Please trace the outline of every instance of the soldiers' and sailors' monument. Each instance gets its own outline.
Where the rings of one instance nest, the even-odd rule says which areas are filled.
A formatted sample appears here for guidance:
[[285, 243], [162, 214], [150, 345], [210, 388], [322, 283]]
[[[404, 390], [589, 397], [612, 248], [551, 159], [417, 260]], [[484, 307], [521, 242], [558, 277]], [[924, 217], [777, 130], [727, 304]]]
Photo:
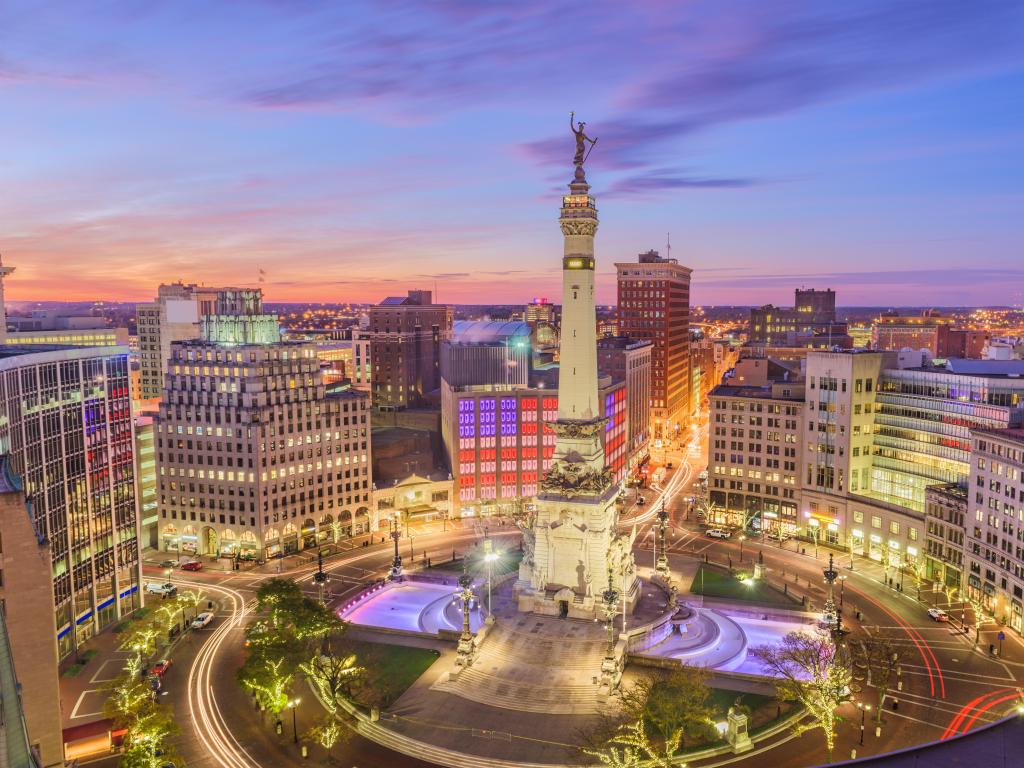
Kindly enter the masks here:
[[549, 425], [558, 435], [550, 471], [541, 482], [532, 529], [524, 531], [527, 552], [517, 585], [520, 610], [583, 619], [603, 618], [608, 590], [613, 589], [631, 607], [640, 591], [631, 549], [633, 536], [617, 533], [618, 514], [614, 502], [619, 489], [605, 463], [602, 435], [607, 420], [601, 417], [598, 396], [594, 240], [598, 224], [596, 203], [585, 175], [584, 162], [595, 141], [586, 136], [582, 121], [577, 126], [570, 115], [570, 125], [575, 136], [574, 177], [562, 202], [559, 220], [564, 239], [562, 312], [557, 421]]

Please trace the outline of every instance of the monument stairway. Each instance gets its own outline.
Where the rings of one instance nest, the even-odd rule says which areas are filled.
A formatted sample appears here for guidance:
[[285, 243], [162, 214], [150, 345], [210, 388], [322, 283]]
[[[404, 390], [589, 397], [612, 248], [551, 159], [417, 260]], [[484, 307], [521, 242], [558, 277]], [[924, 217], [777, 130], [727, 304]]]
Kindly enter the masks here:
[[580, 714], [594, 712], [602, 702], [597, 683], [606, 646], [603, 624], [522, 614], [511, 618], [500, 619], [487, 636], [470, 667], [461, 671], [455, 679], [443, 678], [431, 687], [483, 704], [513, 710], [559, 714]]

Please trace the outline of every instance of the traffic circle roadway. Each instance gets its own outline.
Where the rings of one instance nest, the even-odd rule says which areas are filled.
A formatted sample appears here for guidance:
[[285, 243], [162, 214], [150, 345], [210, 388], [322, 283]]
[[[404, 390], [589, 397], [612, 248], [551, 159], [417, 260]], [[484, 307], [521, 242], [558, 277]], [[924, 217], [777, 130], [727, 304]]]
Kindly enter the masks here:
[[[853, 702], [843, 706], [835, 759], [876, 754], [954, 736], [1002, 717], [1022, 700], [1018, 679], [1024, 679], [1024, 648], [1014, 634], [1007, 635], [1003, 658], [992, 658], [985, 652], [999, 628], [983, 628], [977, 639], [960, 631], [957, 605], [946, 605], [941, 592], [922, 591], [920, 601], [888, 586], [878, 565], [856, 557], [851, 571], [846, 554], [842, 557], [844, 625], [852, 630], [851, 639], [863, 635], [888, 638], [901, 652], [900, 674], [885, 699], [879, 728], [868, 719], [862, 747], [860, 713]], [[188, 765], [251, 768], [321, 762], [326, 755], [319, 746], [310, 745], [310, 759], [304, 762], [294, 739], [309, 730], [323, 714], [310, 693], [296, 709], [295, 726], [286, 718], [280, 735], [234, 679], [242, 660], [243, 632], [259, 584], [279, 573], [207, 571], [174, 581], [202, 589], [219, 603], [218, 619], [205, 631], [194, 633], [178, 647], [168, 698], [181, 728], [176, 747]], [[671, 563], [685, 557], [749, 565], [763, 551], [768, 579], [822, 606], [826, 596], [822, 573], [828, 555], [823, 548], [820, 559], [791, 548], [746, 541], [741, 560], [739, 542], [707, 540], [690, 522], [681, 521], [684, 505], [670, 503], [673, 536], [667, 550]], [[333, 604], [341, 603], [365, 582], [386, 572], [394, 552], [389, 545], [353, 549], [323, 565], [331, 578]], [[705, 765], [762, 765], [764, 752], [771, 750], [773, 766], [823, 765], [826, 756], [821, 735], [811, 730], [798, 738], [788, 733], [742, 756], [718, 760]], [[397, 755], [355, 734], [349, 742], [335, 747], [333, 756], [343, 764], [365, 768], [428, 768], [431, 764]], [[416, 535], [419, 550], [440, 562], [453, 547], [462, 550], [478, 539], [482, 531], [454, 530]], [[310, 563], [279, 574], [299, 581], [310, 596], [316, 595], [312, 577], [317, 567]], [[654, 538], [649, 520], [638, 537], [637, 559], [644, 568]], [[692, 471], [677, 472], [680, 481], [671, 476], [665, 486], [677, 496], [692, 479]], [[934, 604], [950, 612], [950, 623], [931, 622], [925, 611]], [[492, 529], [491, 534], [516, 540], [517, 530], [509, 526]], [[865, 689], [862, 699], [875, 705], [875, 691]]]

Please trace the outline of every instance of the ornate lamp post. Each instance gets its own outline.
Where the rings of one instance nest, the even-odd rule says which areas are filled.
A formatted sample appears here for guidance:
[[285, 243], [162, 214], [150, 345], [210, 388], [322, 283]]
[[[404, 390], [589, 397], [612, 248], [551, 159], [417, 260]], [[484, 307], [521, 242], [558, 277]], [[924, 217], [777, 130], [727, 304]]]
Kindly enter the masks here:
[[317, 560], [318, 564], [317, 571], [314, 575], [313, 580], [317, 585], [319, 592], [319, 599], [322, 605], [325, 604], [324, 599], [324, 590], [326, 583], [328, 580], [328, 576], [323, 570], [323, 560], [322, 551], [318, 547]]
[[389, 574], [389, 579], [393, 581], [400, 579], [402, 572], [402, 563], [399, 551], [399, 541], [401, 534], [396, 514], [392, 518], [392, 529], [390, 535], [394, 543], [394, 555], [392, 565]]
[[487, 623], [490, 624], [494, 622], [492, 611], [492, 577], [493, 563], [500, 557], [497, 553], [493, 551], [493, 542], [489, 537], [484, 541], [485, 547], [485, 553], [484, 557], [487, 567]]
[[666, 551], [665, 535], [667, 526], [668, 515], [663, 499], [661, 508], [657, 514], [658, 522], [658, 532], [660, 547], [660, 551], [656, 561], [655, 572], [667, 580], [670, 578], [670, 570], [667, 558]]
[[470, 604], [474, 596], [471, 588], [472, 580], [465, 566], [463, 572], [459, 579], [461, 590], [457, 598], [462, 602], [463, 620], [463, 625], [457, 648], [456, 666], [463, 667], [467, 666], [471, 663], [474, 647], [474, 637], [470, 629]]
[[823, 570], [824, 579], [828, 585], [828, 596], [824, 605], [824, 612], [827, 614], [836, 614], [836, 606], [834, 598], [834, 583], [840, 574], [835, 570], [833, 560], [833, 554], [830, 553], [828, 567]]
[[609, 692], [614, 689], [618, 681], [618, 665], [615, 654], [614, 619], [619, 593], [614, 587], [613, 579], [614, 575], [610, 568], [608, 574], [608, 587], [602, 594], [607, 623], [608, 641], [605, 658], [602, 663], [602, 684], [607, 685]]

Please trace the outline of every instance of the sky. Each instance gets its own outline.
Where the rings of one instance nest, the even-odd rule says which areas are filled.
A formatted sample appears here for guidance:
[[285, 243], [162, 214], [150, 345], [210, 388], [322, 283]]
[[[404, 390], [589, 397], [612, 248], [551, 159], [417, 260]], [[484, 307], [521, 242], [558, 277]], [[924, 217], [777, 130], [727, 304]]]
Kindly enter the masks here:
[[0, 255], [17, 270], [5, 283], [7, 300], [148, 300], [162, 281], [256, 286], [261, 268], [270, 301], [372, 302], [416, 288], [435, 289], [441, 302], [500, 303], [561, 296], [559, 199], [573, 172], [569, 113], [574, 110], [597, 142], [586, 164], [602, 221], [597, 235], [598, 301], [615, 302], [614, 264], [653, 247], [693, 268], [692, 304], [791, 304], [795, 286], [835, 288], [839, 305], [1020, 305], [1024, 298], [1024, 4], [1016, 0], [812, 0], [450, 1], [320, 0], [29, 2], [3, 0], [0, 11]]

